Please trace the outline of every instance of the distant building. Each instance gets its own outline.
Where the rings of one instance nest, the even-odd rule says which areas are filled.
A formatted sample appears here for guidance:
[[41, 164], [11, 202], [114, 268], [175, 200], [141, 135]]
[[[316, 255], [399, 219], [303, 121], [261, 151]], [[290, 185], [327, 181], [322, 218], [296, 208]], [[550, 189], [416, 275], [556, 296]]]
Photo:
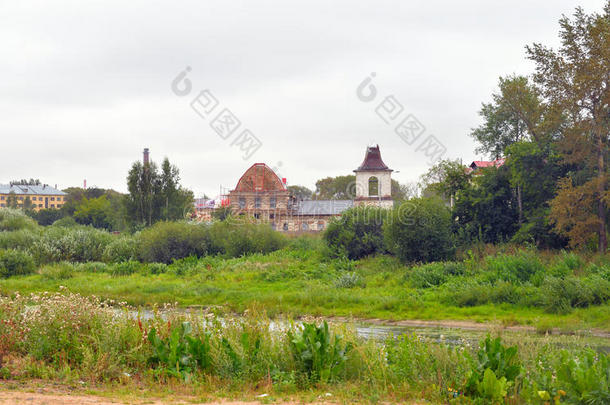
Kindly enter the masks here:
[[381, 157], [379, 145], [367, 147], [364, 160], [360, 166], [353, 171], [356, 173], [356, 197], [354, 202], [356, 206], [376, 206], [386, 208], [392, 208], [393, 204], [391, 186], [391, 174], [393, 170], [389, 168], [383, 161]]
[[289, 232], [317, 232], [325, 229], [332, 218], [340, 216], [344, 211], [354, 206], [378, 206], [386, 208], [390, 208], [394, 205], [391, 197], [391, 170], [382, 162], [378, 145], [373, 147], [368, 147], [362, 164], [356, 170], [355, 200], [299, 200], [290, 193], [286, 186], [285, 179], [280, 179], [275, 172], [264, 163], [254, 163], [240, 178], [234, 190], [230, 191], [228, 197], [230, 206], [234, 215], [247, 215], [257, 220], [270, 223], [274, 230]]
[[500, 167], [504, 165], [506, 158], [499, 158], [492, 161], [473, 161], [466, 170], [469, 174], [477, 175], [481, 173], [481, 169], [492, 167]]
[[41, 209], [54, 209], [61, 208], [65, 202], [67, 194], [64, 192], [47, 185], [4, 185], [0, 184], [0, 207], [8, 207], [12, 199], [16, 202], [16, 206], [20, 208], [29, 206], [37, 211]]

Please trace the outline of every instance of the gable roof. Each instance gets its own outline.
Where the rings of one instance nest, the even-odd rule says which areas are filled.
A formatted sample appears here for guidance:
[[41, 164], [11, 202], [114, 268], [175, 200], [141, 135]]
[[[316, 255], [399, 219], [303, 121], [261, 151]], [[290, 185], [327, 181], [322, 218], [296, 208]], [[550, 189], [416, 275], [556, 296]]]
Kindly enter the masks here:
[[383, 161], [381, 157], [380, 152], [379, 145], [376, 145], [367, 147], [367, 148], [364, 160], [360, 166], [353, 172], [366, 171], [392, 171]]
[[474, 161], [468, 166], [474, 169], [477, 168], [498, 167], [502, 166], [505, 162], [505, 158], [498, 158], [498, 159], [491, 161]]
[[17, 195], [67, 195], [67, 193], [47, 185], [20, 185], [0, 184], [0, 194], [8, 194], [13, 193]]

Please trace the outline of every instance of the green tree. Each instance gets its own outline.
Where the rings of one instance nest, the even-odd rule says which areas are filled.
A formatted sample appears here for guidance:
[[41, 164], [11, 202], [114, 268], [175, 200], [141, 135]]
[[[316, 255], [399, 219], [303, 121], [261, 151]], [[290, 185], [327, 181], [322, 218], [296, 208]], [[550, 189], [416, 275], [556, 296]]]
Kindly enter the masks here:
[[471, 184], [459, 193], [454, 207], [453, 214], [456, 223], [460, 228], [457, 232], [464, 243], [477, 239], [487, 243], [495, 243], [509, 240], [514, 234], [518, 228], [518, 214], [516, 198], [510, 183], [510, 174], [506, 165], [499, 168], [492, 167], [483, 169], [482, 174], [473, 177]]
[[96, 228], [112, 229], [111, 210], [111, 205], [105, 194], [99, 197], [90, 199], [86, 197], [82, 199], [74, 213], [74, 217], [77, 222], [84, 225], [90, 225]]
[[389, 213], [389, 210], [372, 207], [356, 207], [343, 212], [341, 216], [331, 221], [324, 233], [324, 238], [327, 244], [336, 256], [344, 256], [353, 260], [361, 258], [371, 254], [385, 252], [382, 227], [385, 219]]
[[161, 201], [161, 219], [166, 220], [173, 220], [184, 219], [187, 214], [193, 210], [194, 194], [189, 190], [183, 189], [180, 185], [179, 169], [170, 163], [167, 157], [163, 161], [159, 178], [160, 184], [159, 197]]
[[322, 200], [344, 200], [353, 199], [355, 196], [355, 185], [356, 175], [347, 175], [343, 176], [329, 177], [316, 181], [316, 190], [313, 195], [313, 199]]
[[[556, 117], [561, 117], [563, 126], [558, 141], [565, 163], [579, 167], [561, 181], [556, 197], [551, 204], [551, 217], [557, 231], [567, 236], [572, 240], [583, 240], [597, 232], [598, 250], [603, 253], [607, 250], [607, 203], [609, 199], [607, 190], [608, 172], [607, 165], [610, 128], [610, 1], [607, 1], [602, 13], [587, 14], [580, 8], [576, 9], [573, 20], [564, 16], [560, 21], [560, 47], [557, 51], [537, 43], [527, 47], [528, 58], [536, 64], [534, 79], [539, 91]], [[563, 217], [569, 211], [570, 217]]]
[[476, 150], [477, 153], [484, 153], [495, 159], [504, 156], [507, 147], [516, 142], [527, 140], [541, 141], [544, 137], [541, 131], [544, 107], [541, 102], [538, 90], [530, 84], [527, 77], [514, 75], [499, 79], [499, 93], [492, 94], [492, 103], [483, 103], [479, 114], [484, 120], [483, 124], [471, 131], [471, 135], [479, 144]]
[[193, 203], [194, 199], [192, 191], [182, 188], [179, 183], [179, 170], [165, 158], [160, 173], [155, 163], [151, 161], [145, 164], [138, 161], [133, 164], [128, 174], [127, 181], [129, 194], [125, 200], [126, 214], [129, 222], [133, 225], [138, 224], [148, 226], [160, 220], [173, 220], [182, 219], [194, 209]]
[[18, 202], [17, 197], [14, 191], [10, 191], [8, 197], [7, 195], [7, 199], [6, 206], [9, 208], [17, 208], [18, 206]]
[[452, 224], [450, 212], [441, 200], [429, 198], [416, 198], [405, 202], [392, 210], [391, 215], [385, 222], [383, 229], [386, 248], [404, 262], [426, 262], [450, 259], [455, 252], [452, 231]]
[[307, 187], [296, 185], [292, 185], [287, 187], [291, 194], [299, 200], [308, 200], [312, 198], [313, 192], [309, 189]]
[[447, 159], [440, 161], [430, 168], [427, 173], [421, 176], [421, 186], [427, 194], [435, 195], [450, 203], [453, 208], [455, 198], [458, 192], [466, 188], [469, 184], [470, 175], [467, 173], [466, 168], [459, 159], [453, 160]]

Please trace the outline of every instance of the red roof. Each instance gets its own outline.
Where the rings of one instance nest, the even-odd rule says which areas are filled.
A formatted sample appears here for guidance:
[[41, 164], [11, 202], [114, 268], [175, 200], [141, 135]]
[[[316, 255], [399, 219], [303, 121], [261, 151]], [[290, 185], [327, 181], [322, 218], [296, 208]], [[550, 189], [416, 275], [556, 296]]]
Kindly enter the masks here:
[[353, 172], [364, 171], [392, 171], [383, 161], [380, 154], [380, 150], [378, 145], [366, 147], [367, 149], [364, 160], [360, 166]]
[[273, 170], [263, 163], [255, 163], [245, 172], [239, 180], [235, 189], [235, 191], [281, 191], [286, 190], [286, 187], [282, 181]]
[[470, 166], [471, 169], [479, 168], [494, 167], [498, 167], [502, 166], [505, 162], [505, 158], [500, 158], [493, 161], [473, 161]]

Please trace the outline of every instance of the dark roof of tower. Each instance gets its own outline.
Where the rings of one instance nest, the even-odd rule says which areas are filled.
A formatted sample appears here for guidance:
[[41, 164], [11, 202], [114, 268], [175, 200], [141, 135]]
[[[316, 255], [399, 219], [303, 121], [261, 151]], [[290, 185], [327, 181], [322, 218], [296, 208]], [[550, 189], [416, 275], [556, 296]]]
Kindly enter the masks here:
[[381, 157], [380, 150], [378, 145], [367, 147], [366, 154], [364, 160], [360, 166], [353, 172], [364, 171], [392, 171], [383, 161]]

